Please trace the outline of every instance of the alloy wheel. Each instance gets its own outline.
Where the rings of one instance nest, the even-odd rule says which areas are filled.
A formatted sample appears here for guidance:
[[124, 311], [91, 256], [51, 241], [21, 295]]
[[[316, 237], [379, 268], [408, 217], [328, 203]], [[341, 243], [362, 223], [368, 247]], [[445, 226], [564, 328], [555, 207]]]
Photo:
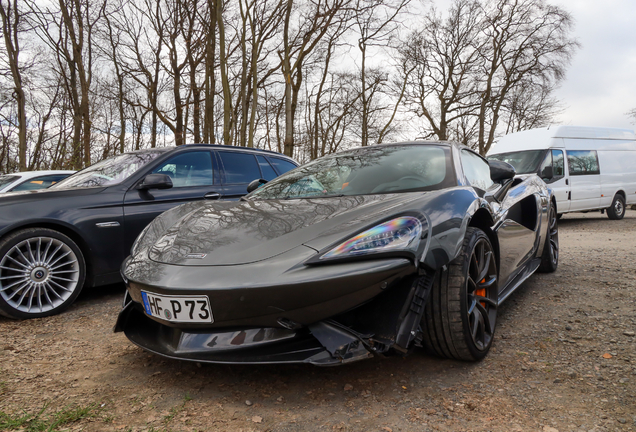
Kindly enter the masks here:
[[80, 266], [78, 258], [71, 248], [61, 240], [50, 237], [32, 237], [18, 243], [5, 254], [0, 262], [0, 294], [5, 302], [16, 310], [25, 313], [43, 313], [57, 308], [72, 296], [78, 287], [80, 272]]
[[558, 263], [559, 252], [559, 248], [558, 229], [556, 212], [553, 207], [550, 211], [549, 230], [550, 254], [550, 258], [554, 266]]
[[491, 245], [483, 237], [475, 245], [471, 253], [467, 278], [467, 310], [469, 329], [475, 347], [481, 351], [488, 349], [495, 330], [496, 320], [497, 294], [497, 276], [495, 258]]

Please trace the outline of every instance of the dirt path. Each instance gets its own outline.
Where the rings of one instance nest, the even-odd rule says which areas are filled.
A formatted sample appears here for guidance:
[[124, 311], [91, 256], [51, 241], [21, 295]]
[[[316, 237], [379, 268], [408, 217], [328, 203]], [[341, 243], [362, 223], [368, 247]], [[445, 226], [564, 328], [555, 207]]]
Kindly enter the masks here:
[[164, 360], [132, 346], [122, 334], [111, 333], [123, 294], [122, 285], [85, 293], [69, 312], [50, 318], [20, 322], [0, 318], [0, 425], [21, 417], [30, 418], [44, 409], [38, 420], [48, 425], [59, 419], [60, 430], [114, 431], [278, 431], [349, 430], [362, 431], [607, 431], [636, 430], [636, 211], [629, 211], [623, 221], [611, 221], [597, 213], [566, 215], [560, 222], [561, 260], [556, 274], [533, 276], [501, 307], [495, 345], [487, 358], [478, 365], [442, 360], [416, 353], [406, 358], [379, 358], [335, 368], [319, 368], [311, 366], [214, 366]]

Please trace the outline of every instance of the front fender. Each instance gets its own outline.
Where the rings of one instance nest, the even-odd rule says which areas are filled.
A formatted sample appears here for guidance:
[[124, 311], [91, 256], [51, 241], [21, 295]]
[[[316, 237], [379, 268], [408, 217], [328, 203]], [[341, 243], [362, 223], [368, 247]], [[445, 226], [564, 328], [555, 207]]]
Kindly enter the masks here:
[[477, 195], [472, 187], [456, 189], [440, 197], [446, 202], [431, 202], [430, 209], [422, 210], [429, 215], [432, 227], [432, 234], [426, 254], [419, 259], [421, 264], [431, 270], [436, 271], [453, 260], [459, 255], [464, 238], [471, 221], [477, 212], [483, 209], [488, 213], [490, 221], [492, 221], [492, 210], [490, 204], [485, 200]]

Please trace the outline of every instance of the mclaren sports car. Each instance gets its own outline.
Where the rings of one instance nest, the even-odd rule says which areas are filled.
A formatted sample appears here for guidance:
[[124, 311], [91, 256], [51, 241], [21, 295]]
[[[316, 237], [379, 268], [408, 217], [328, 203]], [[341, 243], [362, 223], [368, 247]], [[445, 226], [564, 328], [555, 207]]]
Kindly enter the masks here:
[[114, 331], [122, 331], [135, 344], [151, 352], [170, 358], [213, 363], [307, 363], [326, 366], [361, 360], [375, 355], [406, 354], [420, 346], [437, 356], [477, 362], [487, 354], [494, 338], [499, 305], [535, 271], [552, 272], [557, 269], [559, 255], [556, 201], [551, 191], [536, 174], [517, 176], [512, 166], [500, 161], [488, 161], [465, 146], [443, 142], [414, 142], [368, 146], [322, 157], [269, 182], [258, 180], [249, 185], [252, 192], [237, 202], [199, 202], [183, 204], [158, 216], [138, 237], [121, 269], [128, 289]]

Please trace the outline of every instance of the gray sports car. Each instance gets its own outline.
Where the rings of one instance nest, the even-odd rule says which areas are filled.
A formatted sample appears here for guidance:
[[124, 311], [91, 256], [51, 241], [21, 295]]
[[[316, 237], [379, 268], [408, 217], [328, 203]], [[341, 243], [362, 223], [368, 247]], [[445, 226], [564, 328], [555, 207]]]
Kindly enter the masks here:
[[515, 176], [514, 168], [504, 162], [487, 160], [463, 145], [440, 142], [412, 142], [364, 147], [327, 156], [297, 168], [263, 185], [238, 202], [201, 202], [185, 204], [161, 214], [139, 236], [121, 270], [128, 289], [115, 329], [124, 332], [132, 342], [149, 351], [171, 358], [214, 363], [304, 363], [332, 365], [390, 353], [406, 353], [419, 345], [440, 356], [475, 362], [486, 355], [494, 337], [498, 306], [535, 271], [555, 272], [558, 262], [558, 239], [556, 199], [537, 175]]

